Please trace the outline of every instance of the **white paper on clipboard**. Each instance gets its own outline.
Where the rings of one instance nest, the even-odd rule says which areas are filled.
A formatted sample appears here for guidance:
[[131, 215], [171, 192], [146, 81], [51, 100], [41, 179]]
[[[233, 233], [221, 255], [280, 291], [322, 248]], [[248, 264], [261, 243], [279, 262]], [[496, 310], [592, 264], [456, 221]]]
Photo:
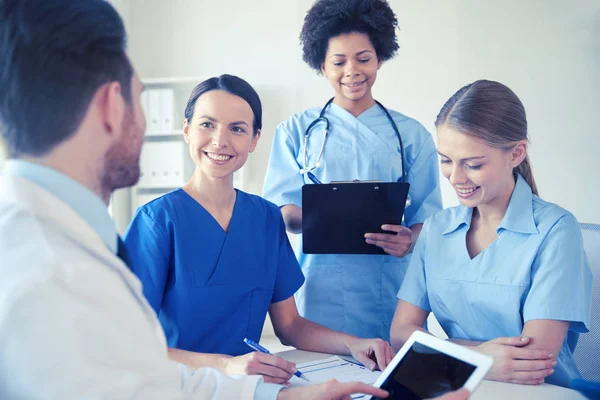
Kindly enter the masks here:
[[[296, 368], [311, 381], [307, 382], [293, 375], [289, 382], [294, 386], [305, 386], [322, 383], [332, 379], [336, 379], [340, 382], [362, 382], [368, 384], [373, 384], [377, 379], [382, 371], [371, 371], [363, 366], [343, 359], [337, 356], [305, 363], [297, 364]], [[361, 394], [356, 394], [351, 397], [358, 400], [364, 396]]]

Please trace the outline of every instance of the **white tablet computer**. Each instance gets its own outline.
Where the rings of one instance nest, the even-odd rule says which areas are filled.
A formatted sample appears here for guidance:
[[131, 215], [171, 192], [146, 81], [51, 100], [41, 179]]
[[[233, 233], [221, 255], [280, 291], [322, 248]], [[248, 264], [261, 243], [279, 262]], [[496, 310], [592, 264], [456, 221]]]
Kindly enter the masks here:
[[[407, 400], [432, 398], [465, 387], [472, 393], [492, 366], [492, 358], [451, 342], [442, 340], [420, 331], [415, 331], [373, 385], [382, 388], [390, 393], [388, 399], [398, 399]], [[373, 398], [369, 396], [365, 398]]]

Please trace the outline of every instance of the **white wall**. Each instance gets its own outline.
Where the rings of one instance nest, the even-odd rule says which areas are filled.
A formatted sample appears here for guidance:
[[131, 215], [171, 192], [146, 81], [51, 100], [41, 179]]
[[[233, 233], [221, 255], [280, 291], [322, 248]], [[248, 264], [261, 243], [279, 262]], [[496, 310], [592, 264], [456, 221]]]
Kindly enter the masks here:
[[[123, 189], [115, 192], [111, 197], [109, 209], [118, 231], [121, 236], [125, 231], [131, 218], [131, 212], [130, 189]], [[130, 27], [130, 11], [131, 5], [130, 0], [109, 0], [109, 1], [119, 13], [125, 25], [128, 33], [133, 30]]]
[[[496, 79], [510, 86], [523, 99], [529, 118], [533, 169], [542, 197], [572, 210], [580, 221], [600, 223], [600, 210], [595, 203], [600, 197], [598, 149], [600, 141], [596, 132], [596, 120], [600, 112], [600, 3], [596, 0], [542, 0], [487, 2], [476, 0], [390, 0], [400, 22], [399, 43], [401, 48], [397, 57], [383, 66], [374, 89], [375, 96], [385, 105], [418, 119], [433, 133], [433, 120], [443, 103], [460, 87], [479, 78]], [[260, 193], [274, 128], [282, 120], [306, 107], [323, 104], [332, 94], [326, 81], [312, 72], [302, 61], [298, 38], [304, 15], [314, 0], [263, 0], [259, 2], [240, 0], [203, 1], [189, 0], [119, 0], [128, 4], [125, 9], [130, 39], [130, 53], [141, 77], [185, 76], [212, 76], [228, 73], [240, 75], [256, 87], [264, 103], [264, 124], [261, 142], [249, 162], [250, 190]], [[458, 204], [448, 184], [443, 182], [444, 201], [447, 206]]]

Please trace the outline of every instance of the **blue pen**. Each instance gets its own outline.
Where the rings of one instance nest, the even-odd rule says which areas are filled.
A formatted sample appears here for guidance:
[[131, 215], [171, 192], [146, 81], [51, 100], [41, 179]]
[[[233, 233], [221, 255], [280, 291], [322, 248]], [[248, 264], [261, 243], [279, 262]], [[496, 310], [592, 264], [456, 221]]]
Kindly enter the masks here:
[[[256, 351], [267, 354], [271, 354], [270, 351], [265, 348], [251, 339], [246, 338], [242, 341], [247, 345]], [[304, 376], [300, 371], [295, 371], [294, 375], [310, 383], [309, 379]]]

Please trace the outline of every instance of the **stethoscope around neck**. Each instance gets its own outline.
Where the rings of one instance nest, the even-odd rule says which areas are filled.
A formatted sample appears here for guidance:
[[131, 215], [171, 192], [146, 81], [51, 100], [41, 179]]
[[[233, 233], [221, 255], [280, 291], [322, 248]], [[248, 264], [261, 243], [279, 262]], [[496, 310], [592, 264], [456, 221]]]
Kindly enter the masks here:
[[[321, 167], [321, 161], [323, 154], [325, 144], [330, 127], [330, 123], [327, 117], [324, 116], [327, 109], [335, 98], [331, 98], [324, 106], [321, 111], [318, 118], [311, 122], [305, 131], [304, 140], [304, 152], [303, 157], [304, 167], [300, 169], [300, 174], [306, 174], [311, 181], [316, 184], [322, 184], [311, 171]], [[308, 166], [308, 141], [310, 132], [313, 127], [321, 122], [325, 123], [325, 127], [323, 139], [315, 164], [311, 167]], [[379, 102], [375, 100], [375, 102], [385, 113], [397, 136], [400, 147], [402, 167], [402, 181], [407, 182], [406, 177], [404, 157], [404, 151], [402, 139], [400, 133], [396, 124], [387, 109]]]

